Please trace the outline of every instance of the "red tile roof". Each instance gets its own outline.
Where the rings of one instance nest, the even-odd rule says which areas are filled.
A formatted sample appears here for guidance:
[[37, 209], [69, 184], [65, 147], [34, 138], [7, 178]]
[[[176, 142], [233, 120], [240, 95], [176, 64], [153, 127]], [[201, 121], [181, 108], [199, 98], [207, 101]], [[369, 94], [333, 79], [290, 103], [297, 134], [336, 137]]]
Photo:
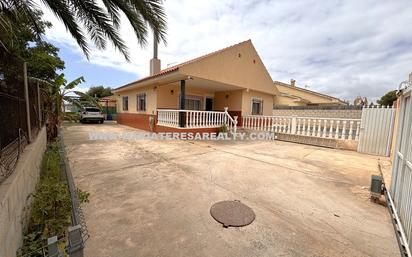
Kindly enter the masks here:
[[208, 57], [215, 55], [242, 44], [248, 42], [252, 41], [250, 39], [245, 41], [244, 41], [224, 48], [204, 55], [173, 66], [162, 70], [158, 73], [154, 75], [148, 76], [135, 81], [129, 83], [123, 86], [117, 88], [113, 90], [116, 90], [121, 89], [132, 85], [135, 84], [155, 78], [161, 76], [165, 75], [172, 72], [176, 71], [181, 67], [189, 64], [194, 63]]

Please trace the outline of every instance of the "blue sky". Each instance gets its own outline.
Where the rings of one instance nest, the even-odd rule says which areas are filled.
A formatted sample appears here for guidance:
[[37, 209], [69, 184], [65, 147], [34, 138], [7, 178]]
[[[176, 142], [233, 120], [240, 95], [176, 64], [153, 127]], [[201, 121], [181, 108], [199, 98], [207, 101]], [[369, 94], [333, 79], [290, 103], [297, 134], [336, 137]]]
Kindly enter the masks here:
[[[353, 100], [358, 94], [374, 100], [390, 90], [395, 89], [399, 83], [407, 78], [412, 69], [412, 33], [408, 27], [412, 22], [412, 2], [408, 0], [393, 0], [389, 1], [377, 0], [297, 0], [293, 1], [285, 0], [264, 1], [232, 0], [223, 1], [219, 0], [202, 1], [184, 0], [178, 1], [166, 0], [165, 5], [168, 24], [167, 46], [160, 45], [159, 54], [163, 68], [245, 40], [251, 39], [273, 79], [285, 82], [295, 79], [298, 85], [347, 100]], [[86, 80], [83, 89], [93, 85], [119, 86], [148, 74], [152, 48], [150, 43], [143, 48], [138, 45], [131, 28], [123, 16], [121, 30], [121, 35], [125, 40], [132, 58], [131, 62], [127, 63], [122, 56], [111, 47], [105, 50], [93, 48], [90, 60], [86, 59], [74, 41], [66, 31], [63, 25], [44, 6], [45, 18], [53, 23], [53, 27], [46, 32], [46, 38], [62, 49], [60, 53], [66, 63], [65, 75], [71, 80], [83, 74]]]
[[84, 60], [83, 54], [73, 50], [72, 48], [58, 42], [52, 42], [61, 49], [59, 55], [65, 62], [66, 69], [62, 71], [68, 81], [74, 80], [80, 76], [84, 76], [86, 82], [82, 84], [78, 87], [85, 90], [86, 90], [91, 86], [99, 86], [97, 85], [109, 86], [113, 88], [137, 79], [138, 75], [133, 73], [110, 67], [94, 64], [92, 64], [86, 60]]

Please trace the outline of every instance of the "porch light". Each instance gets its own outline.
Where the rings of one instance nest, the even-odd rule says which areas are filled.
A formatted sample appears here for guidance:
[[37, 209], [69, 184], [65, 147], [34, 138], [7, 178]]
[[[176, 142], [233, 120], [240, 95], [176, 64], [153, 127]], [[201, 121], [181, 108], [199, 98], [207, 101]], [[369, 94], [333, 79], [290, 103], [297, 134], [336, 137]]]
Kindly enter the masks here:
[[229, 94], [226, 94], [225, 97], [227, 100], [229, 98]]
[[173, 95], [174, 94], [174, 90], [170, 90], [171, 95]]

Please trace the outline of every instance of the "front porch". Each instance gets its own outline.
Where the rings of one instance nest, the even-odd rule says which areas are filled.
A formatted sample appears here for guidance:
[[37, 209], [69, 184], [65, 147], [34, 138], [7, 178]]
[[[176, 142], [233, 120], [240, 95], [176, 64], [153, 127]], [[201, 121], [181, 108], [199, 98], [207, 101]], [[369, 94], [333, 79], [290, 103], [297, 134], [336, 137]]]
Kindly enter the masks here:
[[224, 126], [231, 132], [236, 133], [238, 116], [232, 117], [229, 113], [226, 107], [223, 112], [217, 111], [209, 111], [187, 110], [182, 109], [178, 110], [168, 109], [157, 109], [157, 121], [156, 126], [161, 126], [173, 128], [184, 129], [219, 128]]
[[157, 86], [157, 93], [156, 127], [174, 128], [179, 130], [196, 129], [209, 129], [214, 128], [216, 132], [217, 129], [224, 126], [231, 132], [236, 132], [237, 120], [241, 113], [242, 88], [214, 81], [207, 80], [199, 78], [189, 77], [189, 78]]

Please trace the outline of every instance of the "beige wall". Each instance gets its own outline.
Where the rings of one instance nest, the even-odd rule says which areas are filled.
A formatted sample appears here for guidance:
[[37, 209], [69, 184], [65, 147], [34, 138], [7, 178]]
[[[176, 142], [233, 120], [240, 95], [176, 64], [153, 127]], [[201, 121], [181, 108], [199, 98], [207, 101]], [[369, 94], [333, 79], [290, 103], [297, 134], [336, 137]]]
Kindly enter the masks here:
[[[157, 97], [157, 87], [153, 86], [148, 86], [140, 88], [130, 90], [128, 91], [122, 91], [118, 93], [115, 93], [117, 98], [117, 112], [120, 113], [135, 113], [150, 114], [154, 114], [156, 113]], [[137, 94], [139, 94], [140, 93], [146, 93], [146, 111], [137, 111]], [[124, 111], [123, 108], [123, 102], [122, 97], [124, 96], [128, 96], [128, 111]]]
[[299, 99], [294, 98], [285, 96], [277, 95], [276, 95], [274, 99], [274, 103], [277, 105], [290, 106], [303, 106], [307, 105], [305, 102], [299, 101]]
[[[166, 85], [162, 86], [152, 86], [116, 93], [117, 97], [117, 113], [133, 113], [156, 114], [156, 109], [179, 109], [179, 104], [180, 86], [176, 85]], [[186, 86], [186, 95], [192, 95], [201, 97], [202, 101], [202, 111], [205, 107], [205, 97], [213, 97], [213, 110], [219, 111], [223, 111], [224, 107], [228, 107], [228, 111], [242, 111], [243, 115], [251, 115], [251, 103], [253, 98], [263, 99], [263, 115], [272, 115], [273, 105], [274, 100], [273, 95], [251, 90], [239, 90], [214, 92], [206, 89]], [[146, 102], [147, 100], [146, 112], [141, 112], [136, 110], [136, 94], [146, 92]], [[122, 104], [122, 96], [129, 96], [129, 111], [123, 111]]]
[[[117, 97], [117, 113], [134, 113], [155, 114], [157, 109], [179, 109], [180, 85], [164, 85], [156, 87], [152, 86], [116, 93]], [[213, 98], [213, 110], [223, 111], [224, 107], [228, 107], [230, 111], [242, 111], [242, 90], [215, 92], [202, 88], [186, 86], [186, 96], [191, 96], [189, 95], [201, 97], [201, 110], [205, 110], [205, 98], [209, 97]], [[136, 110], [136, 94], [146, 92], [147, 97], [146, 102], [147, 100], [146, 112], [141, 112]], [[128, 111], [123, 111], [122, 102], [123, 104], [122, 97], [127, 95], [129, 98]]]
[[31, 194], [35, 191], [35, 187], [40, 175], [40, 167], [43, 154], [46, 148], [47, 139], [46, 134], [46, 129], [42, 128], [34, 141], [25, 148], [20, 158], [14, 171], [0, 186], [0, 257], [11, 257], [16, 256], [17, 249], [21, 246], [22, 242], [23, 227], [27, 222], [27, 208], [30, 204], [32, 198]]
[[241, 111], [242, 109], [242, 90], [237, 90], [235, 91], [216, 92], [215, 95], [215, 103], [214, 110], [221, 111], [223, 111], [225, 107], [228, 107], [229, 112], [230, 111]]
[[[162, 109], [179, 109], [180, 85], [164, 85], [158, 87], [157, 94], [157, 101], [158, 105], [157, 108]], [[201, 110], [204, 110], [205, 106], [205, 98], [208, 97], [214, 98], [214, 92], [203, 88], [193, 87], [186, 85], [186, 96], [194, 96], [201, 97]], [[171, 92], [173, 89], [173, 93]]]
[[[251, 104], [253, 98], [263, 99], [263, 115], [272, 115], [273, 107], [273, 95], [251, 90], [242, 90], [226, 91], [212, 92], [204, 89], [196, 88], [190, 88], [186, 87], [186, 95], [202, 96], [202, 110], [204, 110], [204, 98], [207, 96], [212, 97], [214, 103], [213, 110], [219, 111], [223, 111], [225, 106], [230, 111], [240, 111], [244, 114], [247, 115], [251, 114]], [[179, 86], [162, 86], [158, 88], [157, 97], [158, 109], [179, 109], [178, 102], [179, 104], [179, 97], [180, 91]], [[173, 94], [172, 96], [171, 90], [173, 90]]]
[[247, 91], [248, 90], [244, 90], [242, 93], [242, 115], [251, 115], [251, 111], [252, 99], [255, 98], [263, 100], [263, 115], [272, 115], [274, 99], [273, 95], [263, 93], [251, 90]]
[[274, 85], [272, 80], [262, 61], [259, 56], [250, 40], [228, 48], [220, 52], [182, 66], [179, 68], [179, 72], [183, 74], [206, 79], [224, 83], [258, 91], [269, 93], [274, 95], [278, 93], [277, 89]]

